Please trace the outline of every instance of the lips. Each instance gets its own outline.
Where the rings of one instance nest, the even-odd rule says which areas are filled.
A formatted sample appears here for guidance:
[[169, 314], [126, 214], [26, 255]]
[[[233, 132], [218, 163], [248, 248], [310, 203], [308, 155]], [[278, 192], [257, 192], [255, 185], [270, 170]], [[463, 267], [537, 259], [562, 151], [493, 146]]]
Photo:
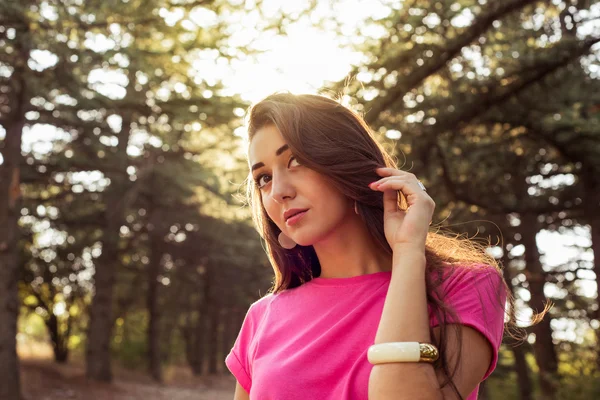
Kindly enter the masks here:
[[305, 210], [295, 214], [290, 216], [286, 221], [286, 225], [291, 227], [292, 226], [296, 224], [302, 219], [303, 219], [309, 210]]
[[284, 212], [284, 220], [286, 221], [293, 216], [306, 211], [309, 209], [291, 209]]

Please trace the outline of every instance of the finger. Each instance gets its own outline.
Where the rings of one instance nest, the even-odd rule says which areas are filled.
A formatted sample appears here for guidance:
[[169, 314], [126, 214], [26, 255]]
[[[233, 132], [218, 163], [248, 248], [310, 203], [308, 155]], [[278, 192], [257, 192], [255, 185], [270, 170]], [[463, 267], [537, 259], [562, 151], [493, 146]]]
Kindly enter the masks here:
[[378, 184], [374, 184], [372, 188], [375, 190], [383, 190], [392, 189], [401, 190], [405, 196], [422, 194], [426, 194], [425, 193], [418, 184], [413, 179], [397, 176], [385, 178]]
[[[432, 198], [421, 189], [417, 184], [412, 182], [408, 183], [398, 179], [394, 180], [390, 180], [380, 185], [376, 190], [383, 191], [384, 213], [396, 213], [404, 219], [407, 212], [415, 217], [429, 222], [428, 226], [432, 224], [431, 215], [435, 207], [435, 203]], [[398, 203], [398, 191], [405, 196], [408, 207], [404, 210], [399, 208]], [[421, 204], [413, 210], [411, 206]], [[423, 194], [415, 194], [421, 192]]]
[[383, 177], [390, 176], [407, 176], [414, 175], [414, 174], [401, 170], [394, 168], [383, 167], [381, 168], [377, 168], [375, 171], [378, 175]]
[[383, 183], [387, 182], [391, 180], [395, 180], [400, 179], [407, 181], [407, 177], [395, 175], [393, 176], [391, 176], [379, 179], [378, 181], [372, 182], [369, 186], [372, 188], [376, 188]]
[[[384, 191], [384, 210], [388, 212], [404, 211], [398, 208], [397, 197], [398, 190], [406, 197], [410, 208], [410, 205], [417, 201], [415, 196], [418, 192], [427, 202], [432, 202], [432, 207], [435, 207], [435, 202], [431, 198], [419, 185], [415, 175], [413, 180], [413, 174], [405, 173], [403, 176], [399, 175], [388, 176], [379, 180], [369, 185], [373, 190]], [[430, 218], [429, 225], [432, 225], [432, 220]], [[405, 217], [403, 212], [401, 217]], [[393, 192], [396, 196], [392, 196]]]
[[372, 189], [386, 192], [390, 190], [400, 191], [405, 197], [409, 207], [417, 202], [423, 202], [430, 203], [435, 206], [433, 199], [424, 191], [420, 187], [418, 184], [411, 179], [407, 179], [399, 177], [394, 178], [396, 179], [390, 179], [383, 183]]
[[395, 212], [400, 210], [398, 206], [398, 192], [402, 193], [405, 197], [413, 193], [409, 188], [409, 183], [407, 179], [396, 176], [395, 177], [385, 178], [382, 183], [373, 188], [375, 190], [384, 192], [384, 211], [389, 212]]
[[[383, 191], [383, 203], [384, 213], [395, 213], [399, 211], [398, 204], [398, 191], [392, 188]], [[379, 190], [381, 189], [376, 189]]]

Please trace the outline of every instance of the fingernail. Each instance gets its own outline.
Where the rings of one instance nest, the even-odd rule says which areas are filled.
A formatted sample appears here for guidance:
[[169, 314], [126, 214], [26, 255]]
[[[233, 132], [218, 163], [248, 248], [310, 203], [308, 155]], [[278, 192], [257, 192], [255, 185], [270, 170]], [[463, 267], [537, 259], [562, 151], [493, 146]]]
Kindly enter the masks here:
[[368, 186], [372, 188], [373, 188], [377, 187], [379, 183], [377, 182], [379, 181], [373, 181], [375, 182], [371, 182]]

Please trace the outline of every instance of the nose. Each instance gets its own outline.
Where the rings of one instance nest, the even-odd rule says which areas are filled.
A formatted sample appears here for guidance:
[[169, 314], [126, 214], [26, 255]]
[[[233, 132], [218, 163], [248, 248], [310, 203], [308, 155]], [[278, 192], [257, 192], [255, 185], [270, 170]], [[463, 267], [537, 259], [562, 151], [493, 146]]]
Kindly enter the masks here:
[[283, 203], [287, 199], [292, 199], [295, 195], [295, 189], [292, 182], [283, 174], [275, 174], [272, 178], [271, 184], [272, 184], [271, 190], [271, 194], [274, 200], [279, 203]]

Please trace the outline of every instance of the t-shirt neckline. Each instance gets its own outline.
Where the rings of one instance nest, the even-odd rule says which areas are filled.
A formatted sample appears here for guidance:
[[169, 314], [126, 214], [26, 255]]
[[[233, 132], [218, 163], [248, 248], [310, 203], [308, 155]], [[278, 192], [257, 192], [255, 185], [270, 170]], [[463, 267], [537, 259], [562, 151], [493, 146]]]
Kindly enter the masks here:
[[319, 286], [344, 286], [364, 283], [367, 282], [373, 282], [386, 279], [392, 276], [391, 275], [392, 271], [378, 271], [378, 272], [360, 275], [352, 277], [336, 278], [327, 278], [317, 277], [312, 279], [308, 283]]

